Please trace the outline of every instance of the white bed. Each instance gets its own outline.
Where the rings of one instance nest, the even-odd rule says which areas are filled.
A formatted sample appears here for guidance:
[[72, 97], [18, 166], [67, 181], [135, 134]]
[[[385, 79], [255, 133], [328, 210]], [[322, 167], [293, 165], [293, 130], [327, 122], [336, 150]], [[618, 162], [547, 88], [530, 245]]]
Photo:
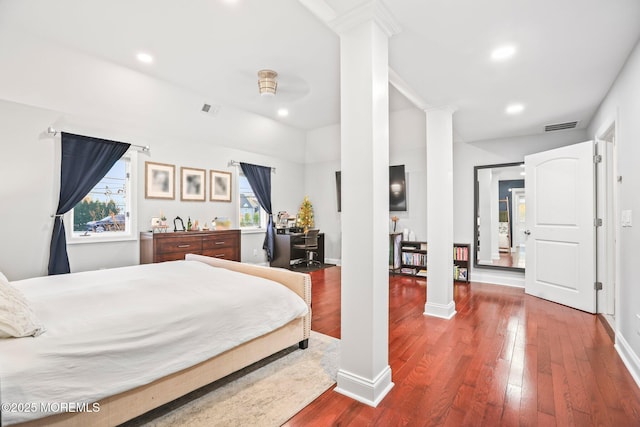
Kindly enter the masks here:
[[[37, 403], [27, 412], [2, 412], [2, 426], [31, 421], [49, 415], [46, 410], [62, 412], [69, 405], [39, 405], [43, 403], [88, 404], [101, 402], [209, 361], [293, 324], [299, 329], [293, 340], [308, 338], [308, 319], [300, 323], [309, 313], [309, 301], [282, 284], [265, 278], [274, 273], [271, 269], [219, 261], [197, 256], [188, 256], [193, 260], [171, 262], [22, 280], [10, 283], [23, 293], [47, 331], [38, 337], [0, 339], [0, 397], [3, 403]], [[119, 422], [149, 410], [143, 405], [142, 409], [107, 422]], [[260, 274], [250, 275], [206, 264], [215, 264]], [[259, 353], [239, 365], [245, 366], [265, 356]], [[267, 355], [297, 342], [276, 345], [277, 349], [269, 349]], [[232, 366], [210, 380], [214, 380], [238, 368]], [[101, 403], [100, 412], [105, 411], [105, 403]]]

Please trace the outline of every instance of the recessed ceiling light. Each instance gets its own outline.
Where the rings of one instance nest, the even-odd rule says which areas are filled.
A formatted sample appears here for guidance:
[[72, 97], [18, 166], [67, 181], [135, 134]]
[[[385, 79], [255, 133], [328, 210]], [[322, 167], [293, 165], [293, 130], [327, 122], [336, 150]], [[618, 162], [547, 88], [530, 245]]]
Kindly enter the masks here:
[[281, 117], [285, 117], [289, 115], [289, 111], [288, 110], [284, 108], [280, 108], [277, 112], [277, 114]]
[[508, 106], [507, 106], [506, 110], [505, 110], [507, 114], [509, 114], [513, 115], [521, 113], [524, 109], [524, 105], [522, 104], [512, 104]]
[[153, 62], [153, 58], [150, 54], [142, 52], [141, 52], [136, 55], [136, 56], [139, 61], [145, 63], [151, 63]]
[[515, 54], [516, 50], [513, 45], [506, 45], [500, 47], [493, 50], [491, 54], [491, 58], [495, 61], [500, 61], [505, 60], [511, 57]]

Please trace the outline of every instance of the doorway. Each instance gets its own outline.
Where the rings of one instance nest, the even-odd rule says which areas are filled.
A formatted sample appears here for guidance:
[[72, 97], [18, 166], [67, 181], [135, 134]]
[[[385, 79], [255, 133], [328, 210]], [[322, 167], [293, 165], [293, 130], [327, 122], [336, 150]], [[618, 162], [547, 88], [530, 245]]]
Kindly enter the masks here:
[[598, 153], [602, 158], [597, 176], [598, 188], [597, 217], [602, 219], [602, 226], [598, 228], [596, 237], [598, 242], [597, 265], [597, 280], [602, 283], [602, 290], [598, 295], [598, 313], [602, 315], [612, 329], [616, 331], [616, 300], [618, 277], [617, 255], [618, 251], [617, 244], [619, 240], [617, 219], [618, 209], [617, 190], [616, 186], [617, 178], [617, 159], [616, 124], [614, 120], [604, 131], [596, 135]]

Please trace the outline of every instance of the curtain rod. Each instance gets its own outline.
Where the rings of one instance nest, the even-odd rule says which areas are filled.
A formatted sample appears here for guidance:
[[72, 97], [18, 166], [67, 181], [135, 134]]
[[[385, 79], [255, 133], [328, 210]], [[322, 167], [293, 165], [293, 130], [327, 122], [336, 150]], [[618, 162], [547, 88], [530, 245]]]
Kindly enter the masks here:
[[[228, 166], [240, 166], [240, 162], [238, 162], [234, 160], [230, 160], [228, 164]], [[271, 171], [274, 173], [276, 172], [276, 168], [274, 167], [270, 167]]]
[[[135, 144], [130, 144], [130, 146], [140, 150], [143, 152], [150, 152], [150, 148], [148, 145], [144, 146]], [[50, 126], [47, 129], [47, 133], [54, 136], [55, 138], [59, 132], [59, 131]]]

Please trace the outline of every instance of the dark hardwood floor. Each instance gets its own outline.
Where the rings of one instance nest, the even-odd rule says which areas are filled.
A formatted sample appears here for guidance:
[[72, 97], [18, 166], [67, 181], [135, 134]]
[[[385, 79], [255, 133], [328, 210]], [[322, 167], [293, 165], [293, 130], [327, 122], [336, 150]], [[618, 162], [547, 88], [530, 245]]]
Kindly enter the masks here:
[[[640, 426], [640, 391], [620, 359], [607, 332], [596, 316], [526, 295], [522, 289], [476, 283], [455, 285], [456, 316], [451, 321], [424, 316], [426, 280], [403, 276], [391, 276], [389, 292], [389, 359], [395, 386], [376, 409], [336, 393], [331, 388], [284, 425], [291, 426], [555, 426]], [[340, 338], [340, 268], [333, 267], [312, 273], [313, 330]]]

